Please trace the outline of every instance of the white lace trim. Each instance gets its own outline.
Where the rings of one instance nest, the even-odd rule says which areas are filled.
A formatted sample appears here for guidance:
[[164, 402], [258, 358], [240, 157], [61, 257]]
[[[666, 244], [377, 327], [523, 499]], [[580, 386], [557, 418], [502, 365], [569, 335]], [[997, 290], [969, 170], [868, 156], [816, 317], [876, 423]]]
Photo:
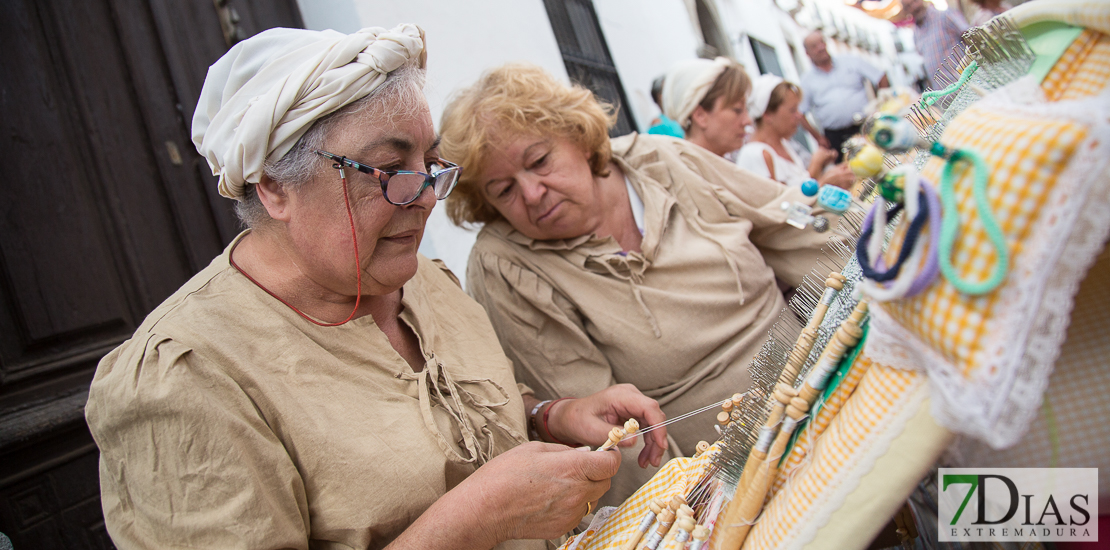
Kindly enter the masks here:
[[987, 323], [983, 342], [971, 362], [979, 366], [969, 379], [962, 375], [963, 365], [954, 365], [899, 325], [879, 304], [872, 309], [870, 331], [866, 347], [870, 357], [883, 364], [928, 371], [933, 392], [932, 413], [939, 423], [949, 429], [978, 438], [996, 449], [1012, 445], [1020, 439], [1041, 405], [1044, 392], [1066, 333], [1073, 301], [1079, 285], [1103, 245], [1110, 227], [1110, 95], [1104, 94], [1092, 99], [1036, 105], [1021, 105], [989, 96], [977, 107], [995, 111], [1050, 118], [1065, 118], [1090, 124], [1089, 133], [1050, 192], [1048, 202], [1032, 229], [1022, 254], [1015, 258], [1005, 285], [999, 288], [996, 310]]

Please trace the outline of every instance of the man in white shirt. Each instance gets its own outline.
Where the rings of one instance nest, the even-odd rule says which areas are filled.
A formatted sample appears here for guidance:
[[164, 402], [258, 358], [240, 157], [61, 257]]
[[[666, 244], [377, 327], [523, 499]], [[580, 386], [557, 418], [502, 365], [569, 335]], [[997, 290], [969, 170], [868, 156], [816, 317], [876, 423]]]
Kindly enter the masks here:
[[858, 132], [868, 97], [864, 81], [870, 82], [876, 90], [890, 85], [886, 74], [858, 57], [849, 55], [833, 57], [828, 53], [823, 36], [820, 31], [814, 31], [804, 39], [805, 52], [815, 66], [800, 79], [803, 96], [800, 110], [803, 114], [812, 112], [817, 122], [824, 129], [823, 134], [819, 132], [803, 117], [802, 125], [823, 146], [838, 151], [837, 163], [841, 160], [841, 146], [846, 139]]

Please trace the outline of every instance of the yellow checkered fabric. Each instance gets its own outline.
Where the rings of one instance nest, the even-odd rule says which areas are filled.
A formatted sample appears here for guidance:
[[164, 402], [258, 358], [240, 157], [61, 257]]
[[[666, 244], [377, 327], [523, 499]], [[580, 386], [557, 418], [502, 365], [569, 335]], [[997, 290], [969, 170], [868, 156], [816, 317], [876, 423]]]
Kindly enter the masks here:
[[848, 372], [826, 400], [815, 416], [811, 418], [797, 438], [795, 445], [782, 465], [782, 474], [775, 481], [772, 488], [772, 493], [777, 493], [788, 478], [803, 462], [812, 449], [814, 443], [826, 430], [833, 419], [854, 392], [860, 381], [872, 365], [871, 359], [861, 354], [851, 365]]
[[1038, 0], [1023, 3], [1007, 11], [1007, 15], [1013, 19], [1019, 28], [1040, 22], [1049, 21], [1061, 22], [1110, 34], [1110, 3], [1105, 0]]
[[874, 363], [861, 353], [853, 364], [871, 364], [864, 371], [858, 385], [841, 407], [839, 413], [832, 417], [823, 435], [812, 444], [812, 450], [806, 453], [806, 458], [791, 471], [782, 472], [790, 477], [765, 508], [762, 515], [748, 536], [743, 548], [749, 550], [773, 549], [781, 547], [784, 540], [812, 517], [813, 508], [821, 504], [830, 488], [844, 482], [843, 473], [858, 463], [861, 455], [869, 450], [881, 434], [897, 427], [891, 426], [891, 417], [905, 406], [905, 398], [928, 382], [925, 375], [919, 372], [897, 369]]
[[[977, 104], [970, 107], [948, 125], [941, 141], [948, 147], [974, 150], [982, 156], [991, 170], [988, 191], [991, 208], [1005, 236], [1011, 257], [1019, 256], [1039, 214], [1045, 205], [1060, 173], [1064, 170], [1076, 149], [1087, 135], [1087, 127], [1081, 123], [1060, 119], [1052, 120], [984, 109]], [[975, 358], [990, 319], [998, 305], [996, 293], [970, 298], [960, 293], [943, 278], [915, 298], [883, 305], [893, 318], [952, 363], [963, 368], [965, 375], [970, 375], [978, 365]], [[969, 165], [958, 172], [954, 188], [959, 211], [960, 231], [952, 251], [952, 262], [962, 279], [976, 281], [987, 280], [995, 260], [995, 253], [976, 213], [972, 190], [973, 176]], [[932, 182], [939, 182], [944, 162], [934, 157], [924, 166], [923, 175]]]
[[[649, 511], [649, 503], [654, 498], [659, 498], [664, 502], [669, 502], [674, 495], [685, 495], [687, 489], [697, 483], [718, 446], [714, 443], [706, 453], [694, 458], [676, 458], [669, 461], [644, 485], [615, 510], [605, 523], [596, 533], [588, 531], [579, 536], [584, 538], [578, 545], [578, 550], [593, 550], [607, 548], [618, 548], [633, 537], [645, 513]], [[562, 548], [570, 547], [574, 539], [570, 539]]]
[[1042, 87], [1049, 101], [1076, 100], [1096, 95], [1102, 91], [1110, 80], [1110, 36], [1093, 30], [1087, 29], [1072, 43], [1042, 81]]

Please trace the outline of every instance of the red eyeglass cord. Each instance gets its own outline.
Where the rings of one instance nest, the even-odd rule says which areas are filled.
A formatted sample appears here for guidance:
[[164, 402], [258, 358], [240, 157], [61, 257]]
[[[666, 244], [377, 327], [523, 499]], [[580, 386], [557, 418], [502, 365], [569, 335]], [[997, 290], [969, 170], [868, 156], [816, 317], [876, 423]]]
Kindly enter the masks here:
[[353, 311], [345, 320], [335, 323], [323, 323], [313, 319], [268, 289], [237, 265], [233, 258], [234, 247], [229, 255], [229, 264], [254, 284], [271, 296], [294, 311], [305, 319], [314, 324], [325, 327], [331, 327], [343, 325], [353, 319], [359, 307], [361, 298], [361, 269], [357, 239], [348, 193], [348, 187], [345, 173], [341, 168], [340, 172], [346, 208], [351, 229], [352, 239], [355, 256], [355, 265], [357, 286], [356, 293], [356, 300]]

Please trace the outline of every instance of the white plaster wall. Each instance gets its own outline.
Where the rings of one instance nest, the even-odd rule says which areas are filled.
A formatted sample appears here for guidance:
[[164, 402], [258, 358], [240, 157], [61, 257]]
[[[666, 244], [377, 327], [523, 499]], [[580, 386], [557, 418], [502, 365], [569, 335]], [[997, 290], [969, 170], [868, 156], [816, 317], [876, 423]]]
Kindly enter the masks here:
[[780, 17], [783, 13], [775, 4], [773, 0], [716, 0], [719, 16], [731, 43], [738, 61], [744, 64], [752, 78], [759, 75], [759, 69], [748, 38], [753, 37], [775, 48], [777, 58], [786, 79], [797, 81], [800, 75], [787, 43]]
[[298, 0], [307, 28], [318, 30], [329, 28], [344, 32], [352, 32], [364, 27], [376, 26], [389, 28], [401, 23], [415, 23], [425, 30], [428, 43], [428, 76], [425, 90], [436, 126], [450, 93], [458, 88], [472, 84], [482, 72], [510, 61], [527, 61], [541, 66], [564, 81], [569, 80], [542, 0], [471, 0], [467, 1], [419, 0]]
[[695, 58], [699, 40], [684, 0], [594, 0], [595, 9], [612, 57], [619, 74], [629, 103], [629, 108], [641, 131], [645, 131], [659, 112], [650, 95], [651, 83], [657, 77], [663, 74], [674, 64], [683, 60]]

